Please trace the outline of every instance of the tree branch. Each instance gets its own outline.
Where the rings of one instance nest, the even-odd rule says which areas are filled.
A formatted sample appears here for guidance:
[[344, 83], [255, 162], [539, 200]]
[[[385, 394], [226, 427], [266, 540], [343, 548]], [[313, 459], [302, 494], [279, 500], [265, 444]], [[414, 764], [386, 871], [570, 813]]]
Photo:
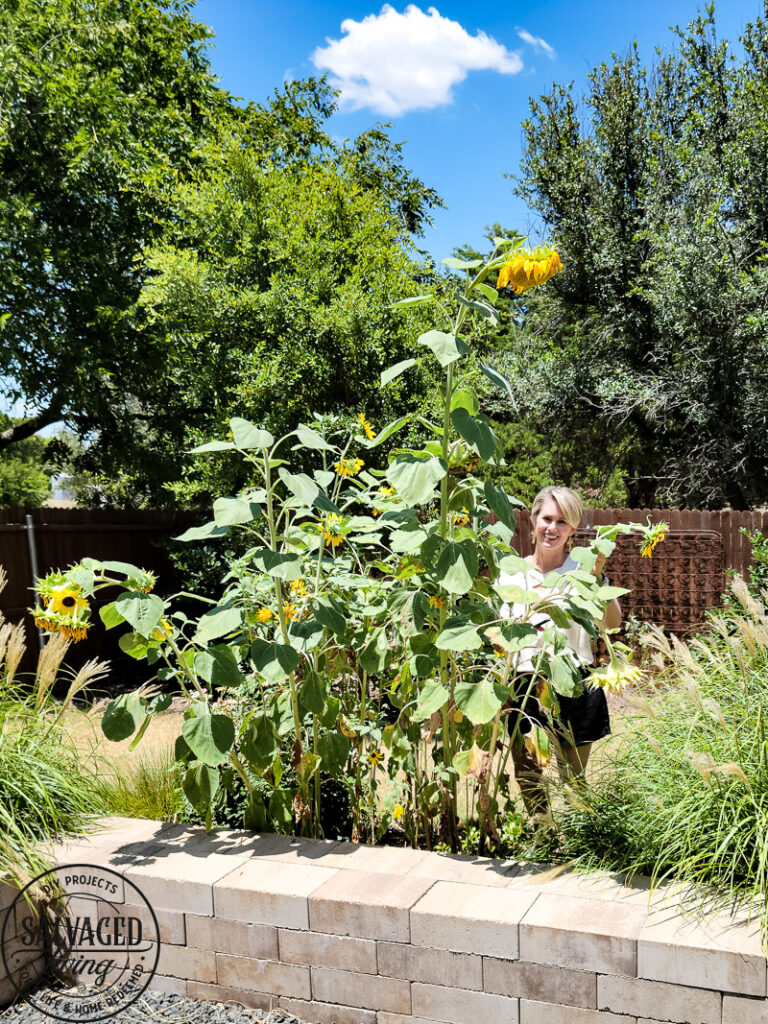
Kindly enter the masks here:
[[0, 431], [0, 453], [13, 444], [32, 436], [45, 427], [60, 419], [63, 405], [61, 399], [54, 399], [48, 409], [41, 412], [36, 416], [32, 417], [17, 425], [12, 425], [5, 429]]

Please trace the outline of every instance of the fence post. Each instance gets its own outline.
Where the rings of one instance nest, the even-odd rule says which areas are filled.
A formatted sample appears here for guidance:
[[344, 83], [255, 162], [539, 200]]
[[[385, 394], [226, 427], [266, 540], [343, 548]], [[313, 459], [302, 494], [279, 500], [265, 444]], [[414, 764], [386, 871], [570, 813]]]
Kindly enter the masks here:
[[[33, 587], [36, 580], [39, 576], [36, 541], [33, 518], [30, 514], [26, 514], [25, 519], [25, 523], [29, 555], [29, 560]], [[39, 648], [42, 652], [45, 643], [44, 632], [38, 625], [37, 629]]]

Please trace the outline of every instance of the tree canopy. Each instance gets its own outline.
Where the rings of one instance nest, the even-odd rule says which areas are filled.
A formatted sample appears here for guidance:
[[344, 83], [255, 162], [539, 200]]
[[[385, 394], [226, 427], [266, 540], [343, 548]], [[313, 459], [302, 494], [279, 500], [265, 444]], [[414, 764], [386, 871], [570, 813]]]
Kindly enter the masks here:
[[0, 173], [4, 184], [0, 201], [0, 369], [8, 402], [21, 398], [38, 413], [0, 432], [0, 449], [62, 418], [83, 433], [107, 423], [118, 430], [125, 410], [122, 393], [141, 403], [157, 354], [135, 330], [130, 313], [142, 278], [136, 259], [154, 234], [163, 209], [158, 197], [164, 182], [183, 174], [196, 163], [199, 143], [228, 102], [211, 75], [204, 46], [209, 31], [189, 17], [189, 4], [180, 0], [103, 0], [97, 4], [72, 0], [3, 0], [0, 9]]
[[526, 342], [505, 360], [521, 407], [548, 425], [553, 439], [566, 439], [623, 471], [632, 504], [671, 503], [715, 507], [727, 504], [740, 508], [768, 501], [768, 345], [766, 248], [768, 238], [768, 27], [762, 17], [747, 27], [738, 59], [716, 35], [712, 6], [680, 35], [677, 49], [646, 70], [635, 48], [590, 72], [588, 93], [577, 99], [572, 86], [555, 85], [549, 93], [531, 102], [531, 116], [524, 124], [525, 150], [517, 190], [539, 214], [561, 250], [565, 269], [551, 287], [525, 301]]

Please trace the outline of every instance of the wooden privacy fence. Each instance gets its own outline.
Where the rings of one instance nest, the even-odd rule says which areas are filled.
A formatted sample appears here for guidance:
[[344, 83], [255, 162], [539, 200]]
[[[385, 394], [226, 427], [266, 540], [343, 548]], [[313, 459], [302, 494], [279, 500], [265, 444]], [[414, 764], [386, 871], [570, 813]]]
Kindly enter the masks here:
[[[706, 609], [717, 605], [725, 585], [725, 569], [734, 569], [746, 575], [751, 557], [751, 545], [739, 529], [768, 531], [768, 510], [749, 512], [719, 512], [648, 509], [617, 509], [588, 511], [575, 543], [583, 543], [594, 533], [594, 526], [619, 522], [667, 521], [670, 525], [669, 539], [656, 549], [652, 559], [641, 559], [637, 537], [621, 537], [607, 570], [612, 582], [633, 591], [622, 601], [625, 616], [632, 614], [645, 621], [652, 621], [678, 632], [686, 632], [700, 624]], [[8, 620], [26, 622], [30, 658], [23, 666], [28, 669], [37, 649], [37, 636], [27, 609], [33, 602], [31, 552], [35, 550], [39, 575], [67, 566], [85, 556], [130, 562], [154, 572], [159, 578], [158, 591], [168, 594], [178, 585], [167, 552], [167, 541], [201, 519], [201, 514], [191, 512], [0, 508], [0, 564], [7, 570], [8, 584], [0, 596], [0, 609]], [[93, 656], [132, 665], [118, 648], [116, 632], [93, 629], [87, 639], [72, 649], [69, 660], [74, 666]], [[522, 555], [531, 553], [529, 512], [519, 511], [516, 543]]]
[[[0, 508], [0, 563], [8, 575], [8, 582], [0, 597], [0, 611], [12, 622], [25, 621], [28, 653], [21, 666], [24, 672], [34, 668], [38, 649], [37, 633], [27, 609], [34, 604], [33, 583], [33, 558], [37, 558], [37, 573], [42, 576], [52, 569], [63, 569], [84, 557], [128, 562], [155, 572], [159, 579], [159, 591], [168, 593], [176, 586], [175, 574], [167, 553], [166, 542], [200, 519], [200, 514], [187, 512], [34, 508]], [[91, 658], [104, 658], [121, 663], [127, 672], [135, 665], [117, 646], [119, 631], [109, 632], [98, 628], [90, 631], [87, 639], [73, 646], [66, 658], [69, 665], [76, 667]], [[113, 599], [107, 592], [106, 601]]]

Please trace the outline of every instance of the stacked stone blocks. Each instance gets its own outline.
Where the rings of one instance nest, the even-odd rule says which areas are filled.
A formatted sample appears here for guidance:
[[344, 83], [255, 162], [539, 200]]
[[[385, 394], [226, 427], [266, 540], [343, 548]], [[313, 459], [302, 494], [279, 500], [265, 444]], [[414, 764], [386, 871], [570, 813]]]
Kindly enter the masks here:
[[58, 863], [88, 862], [122, 871], [142, 891], [158, 915], [162, 944], [155, 987], [201, 999], [236, 1002], [263, 1009], [281, 1007], [305, 1020], [342, 1024], [644, 1024], [768, 1024], [767, 969], [756, 921], [718, 917], [704, 923], [684, 915], [673, 892], [651, 891], [641, 883], [625, 886], [612, 876], [546, 872], [512, 863], [351, 844], [200, 830], [113, 818], [98, 835], [57, 850]]

